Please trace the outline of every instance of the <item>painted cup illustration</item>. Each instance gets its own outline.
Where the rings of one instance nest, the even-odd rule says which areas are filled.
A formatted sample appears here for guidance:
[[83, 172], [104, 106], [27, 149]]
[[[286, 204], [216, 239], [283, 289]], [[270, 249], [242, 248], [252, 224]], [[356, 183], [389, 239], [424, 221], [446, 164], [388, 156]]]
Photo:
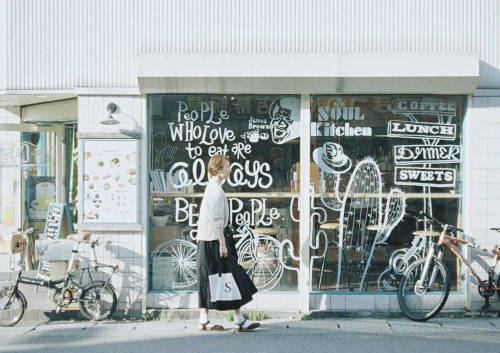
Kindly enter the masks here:
[[249, 131], [247, 134], [247, 136], [250, 142], [255, 143], [259, 141], [259, 130], [255, 130], [253, 131]]

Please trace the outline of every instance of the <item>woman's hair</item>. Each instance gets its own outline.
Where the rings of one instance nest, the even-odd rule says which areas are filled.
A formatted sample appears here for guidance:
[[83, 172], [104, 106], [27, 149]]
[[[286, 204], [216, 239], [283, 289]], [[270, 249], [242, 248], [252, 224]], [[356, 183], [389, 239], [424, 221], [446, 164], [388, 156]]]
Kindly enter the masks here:
[[223, 168], [226, 162], [230, 162], [229, 158], [227, 156], [223, 155], [213, 155], [210, 159], [208, 163], [208, 170], [211, 175], [214, 176], [218, 175], [219, 173]]

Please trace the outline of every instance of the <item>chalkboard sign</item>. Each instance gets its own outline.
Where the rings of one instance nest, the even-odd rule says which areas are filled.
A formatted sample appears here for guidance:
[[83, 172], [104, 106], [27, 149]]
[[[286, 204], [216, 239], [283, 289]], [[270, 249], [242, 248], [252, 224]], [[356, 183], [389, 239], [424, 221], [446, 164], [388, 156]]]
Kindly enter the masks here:
[[73, 232], [72, 221], [68, 205], [63, 203], [50, 203], [48, 207], [44, 233], [46, 239], [56, 239], [65, 238], [69, 234]]

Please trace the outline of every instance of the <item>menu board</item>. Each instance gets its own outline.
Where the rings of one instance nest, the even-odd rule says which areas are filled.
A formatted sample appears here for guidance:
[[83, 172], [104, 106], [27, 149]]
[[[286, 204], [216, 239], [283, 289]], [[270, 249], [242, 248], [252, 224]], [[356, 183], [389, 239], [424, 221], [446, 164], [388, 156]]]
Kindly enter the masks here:
[[67, 205], [63, 203], [50, 203], [48, 206], [45, 225], [44, 234], [47, 239], [57, 239], [64, 238], [73, 231], [72, 224], [71, 216]]
[[138, 160], [137, 156], [138, 146], [137, 140], [117, 139], [83, 139], [81, 145], [81, 171], [80, 175], [82, 188], [81, 199], [82, 208], [80, 214], [80, 223], [91, 224], [105, 223], [120, 224], [138, 224]]

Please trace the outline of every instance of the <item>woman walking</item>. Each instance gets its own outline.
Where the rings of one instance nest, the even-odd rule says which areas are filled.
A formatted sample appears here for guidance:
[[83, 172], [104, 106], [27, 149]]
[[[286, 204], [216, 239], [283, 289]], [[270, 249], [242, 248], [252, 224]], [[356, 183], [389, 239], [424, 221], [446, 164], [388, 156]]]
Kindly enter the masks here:
[[209, 325], [208, 315], [209, 309], [217, 309], [216, 303], [211, 300], [209, 276], [219, 273], [221, 266], [225, 265], [231, 272], [241, 295], [241, 300], [232, 303], [234, 311], [234, 329], [239, 330], [253, 330], [261, 324], [245, 319], [241, 313], [240, 307], [252, 300], [252, 295], [258, 291], [253, 283], [242, 267], [237, 264], [237, 256], [235, 252], [234, 243], [227, 244], [224, 235], [224, 229], [229, 223], [229, 209], [222, 185], [230, 174], [230, 163], [228, 157], [221, 155], [215, 155], [210, 158], [208, 165], [209, 179], [200, 208], [198, 225], [197, 242], [198, 295], [200, 311], [199, 330], [223, 330], [222, 325]]

